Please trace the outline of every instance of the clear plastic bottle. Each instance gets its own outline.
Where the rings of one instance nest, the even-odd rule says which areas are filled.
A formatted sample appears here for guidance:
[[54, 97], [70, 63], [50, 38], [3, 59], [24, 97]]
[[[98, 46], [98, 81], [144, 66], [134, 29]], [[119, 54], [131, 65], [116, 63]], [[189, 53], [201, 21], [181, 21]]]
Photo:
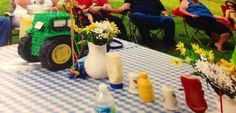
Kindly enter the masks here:
[[114, 99], [107, 88], [107, 85], [103, 84], [100, 84], [98, 87], [98, 92], [96, 96], [95, 105], [94, 105], [96, 113], [113, 113], [117, 112], [115, 110]]

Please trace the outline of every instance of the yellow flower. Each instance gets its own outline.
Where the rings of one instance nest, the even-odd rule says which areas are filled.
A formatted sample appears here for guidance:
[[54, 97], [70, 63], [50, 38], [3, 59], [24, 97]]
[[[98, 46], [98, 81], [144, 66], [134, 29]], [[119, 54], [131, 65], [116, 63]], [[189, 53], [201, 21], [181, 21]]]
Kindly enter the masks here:
[[208, 58], [211, 63], [213, 63], [214, 59], [214, 54], [212, 50], [211, 49], [208, 53]]
[[186, 48], [184, 48], [180, 49], [180, 51], [181, 55], [185, 56], [186, 50]]
[[189, 63], [191, 62], [191, 58], [187, 56], [185, 59], [186, 62]]
[[183, 61], [180, 59], [178, 59], [178, 64], [181, 65], [183, 64]]
[[115, 34], [120, 33], [120, 32], [117, 26], [114, 22], [111, 22], [111, 26], [113, 30], [112, 33], [113, 34]]
[[77, 24], [76, 26], [75, 24], [74, 27], [75, 32], [79, 32], [78, 33], [82, 32], [83, 29], [82, 28], [78, 28]]
[[176, 66], [181, 66], [183, 63], [184, 62], [180, 59], [174, 58], [176, 59], [171, 59], [170, 63]]
[[225, 72], [230, 74], [231, 75], [236, 76], [235, 67], [236, 66], [231, 63], [223, 59], [220, 59], [218, 63], [218, 64]]
[[194, 52], [198, 54], [201, 53], [202, 50], [198, 48], [196, 48], [195, 47]]
[[192, 48], [195, 50], [199, 49], [199, 46], [196, 44], [191, 44]]
[[199, 54], [201, 56], [206, 56], [208, 53], [209, 52], [201, 48], [197, 45], [196, 44], [192, 44], [192, 47], [195, 53]]
[[223, 59], [219, 59], [221, 60], [217, 63], [221, 66], [222, 64], [222, 66], [231, 67], [233, 66], [233, 64]]
[[233, 73], [235, 70], [235, 66], [230, 66], [232, 67], [225, 67], [224, 71], [226, 72]]
[[86, 30], [90, 31], [96, 28], [100, 28], [99, 27], [96, 23], [93, 23], [88, 26], [86, 26], [84, 30]]
[[201, 48], [196, 48], [194, 52], [200, 55], [201, 56], [206, 56], [206, 54], [207, 52]]
[[184, 47], [184, 43], [180, 42], [177, 44], [177, 50], [179, 50], [181, 54], [181, 55], [185, 56], [186, 54], [186, 48]]
[[177, 50], [182, 50], [180, 49], [184, 48], [184, 43], [180, 42], [177, 44]]
[[199, 45], [195, 44], [191, 44], [192, 47], [195, 53], [199, 54], [201, 56], [206, 56], [208, 53], [209, 52], [199, 47]]

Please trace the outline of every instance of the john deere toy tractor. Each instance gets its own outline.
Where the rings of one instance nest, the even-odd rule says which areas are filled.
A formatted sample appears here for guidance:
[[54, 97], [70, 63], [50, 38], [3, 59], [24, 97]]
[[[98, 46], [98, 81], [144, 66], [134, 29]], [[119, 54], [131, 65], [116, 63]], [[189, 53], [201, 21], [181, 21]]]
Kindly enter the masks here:
[[[18, 53], [22, 58], [28, 62], [36, 62], [40, 61], [43, 67], [44, 67], [52, 71], [55, 71], [67, 68], [71, 66], [72, 64], [72, 57], [71, 38], [71, 34], [70, 15], [66, 13], [62, 12], [51, 12], [49, 13], [40, 13], [35, 15], [33, 22], [33, 26], [31, 29], [27, 30], [27, 35], [20, 39], [20, 41], [18, 47]], [[75, 35], [75, 42], [77, 43], [81, 40], [79, 35]], [[77, 50], [80, 45], [78, 46], [77, 44]]]

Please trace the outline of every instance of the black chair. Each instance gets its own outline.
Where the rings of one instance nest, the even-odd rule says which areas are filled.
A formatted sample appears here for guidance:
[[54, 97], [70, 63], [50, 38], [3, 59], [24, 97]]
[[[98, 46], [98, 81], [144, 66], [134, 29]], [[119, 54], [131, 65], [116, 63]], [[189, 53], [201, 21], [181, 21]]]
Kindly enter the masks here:
[[[203, 44], [200, 40], [199, 38], [201, 37], [205, 39], [209, 39], [208, 36], [204, 35], [206, 34], [204, 33], [203, 32], [199, 27], [195, 27], [191, 26], [186, 22], [186, 17], [185, 19], [184, 13], [183, 15], [181, 11], [180, 13], [179, 7], [174, 9], [173, 8], [172, 13], [173, 15], [178, 17], [182, 18], [185, 31], [187, 38], [191, 39], [195, 39], [201, 46]], [[207, 41], [207, 46], [209, 46], [212, 41], [211, 39], [208, 43]], [[183, 0], [179, 0], [179, 3], [183, 2], [181, 1]]]
[[[184, 14], [182, 14], [179, 10], [179, 8], [175, 8], [177, 9], [173, 9], [172, 12], [173, 15], [178, 17], [182, 18], [185, 31], [187, 38], [196, 40], [201, 46], [203, 43], [199, 38], [201, 37], [205, 39], [209, 39], [201, 29], [197, 27], [194, 27], [190, 25], [186, 22], [186, 17], [185, 19]], [[207, 46], [209, 46], [212, 41], [211, 39], [208, 43], [207, 41]]]
[[[138, 29], [135, 24], [135, 23], [132, 22], [130, 17], [131, 13], [131, 12], [127, 10], [123, 12], [122, 13], [122, 19], [124, 22], [127, 17], [128, 24], [128, 28], [130, 37], [134, 40], [134, 42], [138, 44], [138, 39], [139, 35], [138, 33]], [[150, 36], [153, 38], [155, 38], [159, 36], [160, 34], [162, 38], [163, 36], [164, 38], [164, 34], [162, 29], [152, 29], [150, 32]]]
[[122, 21], [123, 21], [127, 20], [128, 22], [127, 21], [128, 25], [128, 29], [130, 37], [131, 38], [133, 39], [131, 40], [138, 44], [137, 36], [138, 38], [137, 27], [131, 22], [130, 15], [130, 11], [125, 11], [123, 12], [122, 13], [122, 18], [121, 16]]

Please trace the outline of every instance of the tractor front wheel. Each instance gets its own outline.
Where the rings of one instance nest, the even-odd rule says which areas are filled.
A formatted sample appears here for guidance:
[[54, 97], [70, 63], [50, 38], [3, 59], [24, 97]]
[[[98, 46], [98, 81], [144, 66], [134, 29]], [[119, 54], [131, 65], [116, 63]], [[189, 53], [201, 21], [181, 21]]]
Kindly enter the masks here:
[[52, 71], [56, 71], [64, 69], [70, 67], [72, 64], [72, 57], [71, 53], [72, 53], [70, 41], [70, 37], [68, 36], [56, 36], [58, 37], [54, 37], [51, 41], [50, 39], [48, 40], [42, 45], [40, 53], [40, 61], [43, 67], [44, 67]]
[[28, 62], [38, 62], [39, 60], [38, 56], [35, 56], [31, 55], [32, 40], [33, 39], [29, 36], [27, 35], [23, 37], [22, 37], [19, 42], [18, 47], [18, 53], [22, 58]]

